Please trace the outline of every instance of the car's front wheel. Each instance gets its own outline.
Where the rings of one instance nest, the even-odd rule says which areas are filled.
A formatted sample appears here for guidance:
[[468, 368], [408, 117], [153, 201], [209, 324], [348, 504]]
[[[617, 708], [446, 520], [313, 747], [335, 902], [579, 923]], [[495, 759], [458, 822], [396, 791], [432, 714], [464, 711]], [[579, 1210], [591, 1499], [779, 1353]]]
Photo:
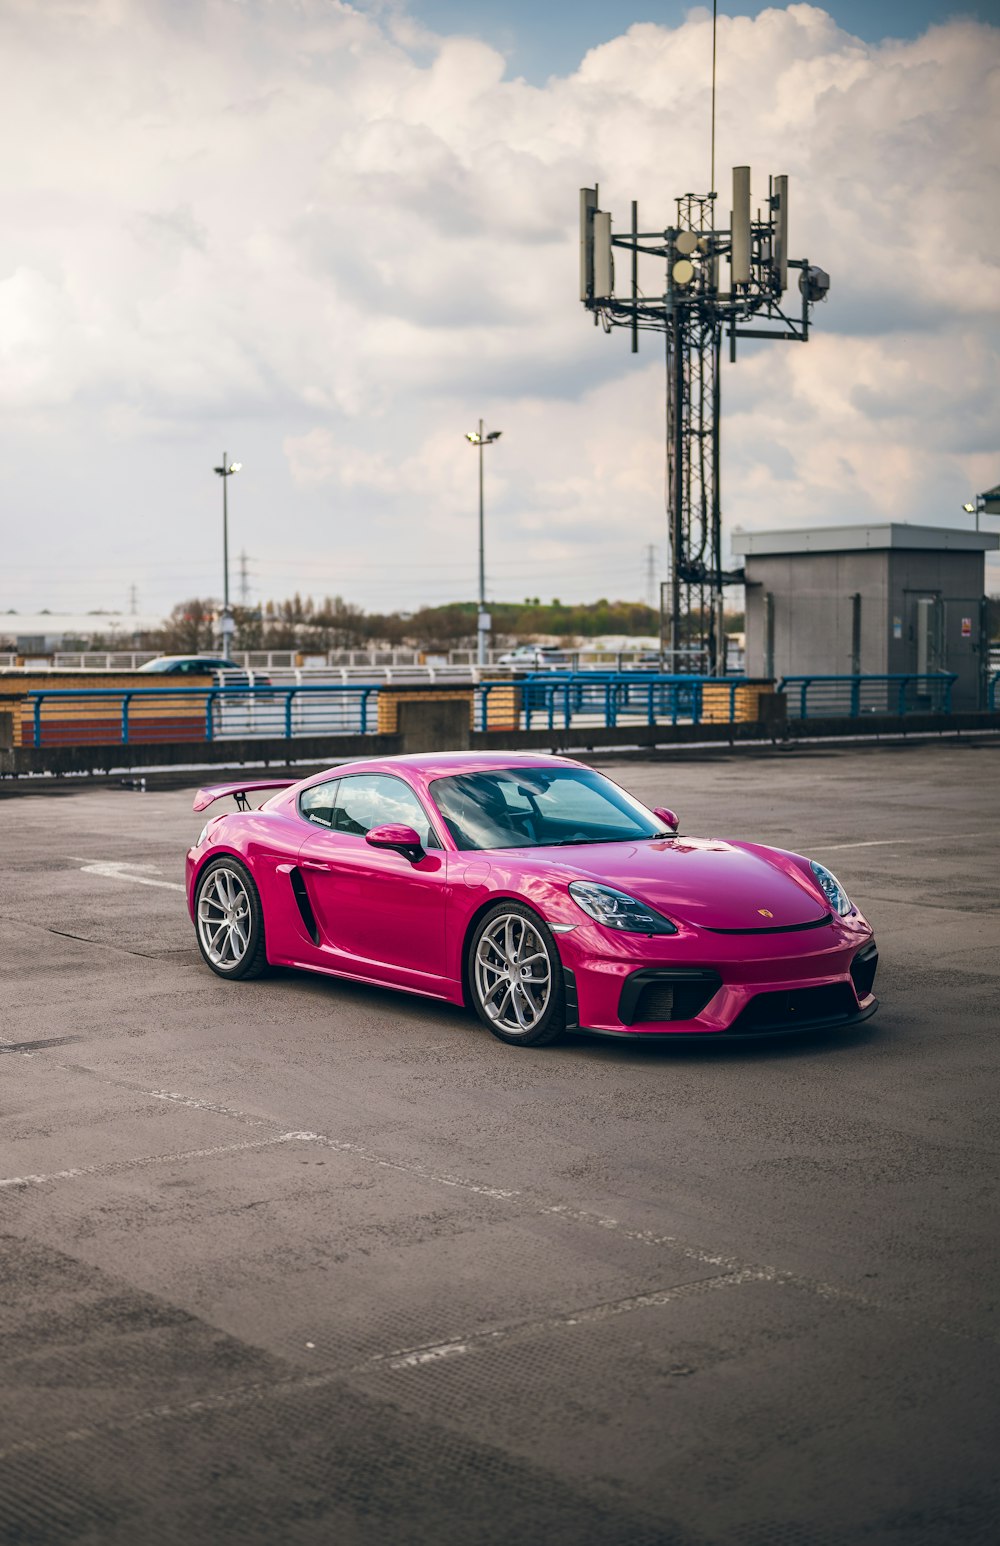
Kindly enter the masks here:
[[223, 855], [209, 862], [198, 879], [195, 900], [195, 916], [197, 940], [203, 957], [211, 969], [219, 975], [231, 979], [246, 979], [260, 976], [267, 968], [263, 914], [258, 891], [245, 865], [231, 856]]
[[561, 962], [554, 940], [544, 922], [529, 908], [517, 902], [499, 902], [482, 917], [469, 945], [468, 976], [471, 1000], [480, 1018], [499, 1039], [512, 1044], [539, 1046], [555, 1041], [565, 1029], [565, 994]]

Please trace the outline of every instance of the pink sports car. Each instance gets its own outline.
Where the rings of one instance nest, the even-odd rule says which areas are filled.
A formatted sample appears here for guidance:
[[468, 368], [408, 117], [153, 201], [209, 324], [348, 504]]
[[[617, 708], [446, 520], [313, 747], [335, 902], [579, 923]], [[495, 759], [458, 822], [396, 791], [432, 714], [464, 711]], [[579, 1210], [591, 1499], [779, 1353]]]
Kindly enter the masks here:
[[[270, 964], [314, 970], [470, 1005], [496, 1037], [519, 1046], [550, 1043], [568, 1028], [641, 1038], [684, 1035], [714, 1038], [853, 1024], [874, 1012], [877, 953], [871, 928], [826, 867], [790, 852], [741, 841], [678, 836], [678, 818], [668, 809], [650, 810], [598, 771], [566, 758], [521, 754], [450, 753], [353, 762], [304, 779], [229, 783], [198, 791], [195, 811], [232, 795], [238, 808], [210, 818], [186, 859], [189, 906], [203, 958], [215, 973], [234, 980], [258, 976]], [[250, 794], [279, 790], [254, 810]]]

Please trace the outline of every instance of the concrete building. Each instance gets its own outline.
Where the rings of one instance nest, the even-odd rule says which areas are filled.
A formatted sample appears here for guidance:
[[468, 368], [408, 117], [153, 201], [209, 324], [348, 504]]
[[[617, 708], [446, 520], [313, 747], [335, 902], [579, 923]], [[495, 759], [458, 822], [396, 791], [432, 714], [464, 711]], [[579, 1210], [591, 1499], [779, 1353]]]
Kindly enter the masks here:
[[747, 675], [762, 676], [955, 672], [954, 708], [980, 707], [987, 651], [984, 581], [985, 552], [1000, 548], [1000, 535], [968, 530], [889, 523], [876, 525], [736, 533], [731, 546], [746, 562]]
[[65, 614], [46, 612], [29, 614], [12, 611], [0, 613], [0, 649], [8, 649], [23, 654], [50, 654], [55, 651], [79, 649], [88, 646], [92, 639], [101, 638], [113, 649], [131, 649], [135, 638], [143, 632], [161, 629], [165, 624], [162, 615], [100, 612]]

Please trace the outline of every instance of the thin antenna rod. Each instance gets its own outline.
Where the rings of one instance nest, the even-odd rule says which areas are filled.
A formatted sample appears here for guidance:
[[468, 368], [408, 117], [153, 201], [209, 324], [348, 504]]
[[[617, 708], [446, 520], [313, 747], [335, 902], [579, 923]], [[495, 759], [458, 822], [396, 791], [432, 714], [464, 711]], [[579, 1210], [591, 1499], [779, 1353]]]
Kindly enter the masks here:
[[[713, 196], [716, 192], [715, 181], [715, 148], [716, 126], [716, 65], [717, 45], [717, 8], [718, 0], [713, 0], [712, 59], [711, 123], [711, 162], [710, 191]], [[714, 204], [713, 206], [713, 226], [714, 224]]]

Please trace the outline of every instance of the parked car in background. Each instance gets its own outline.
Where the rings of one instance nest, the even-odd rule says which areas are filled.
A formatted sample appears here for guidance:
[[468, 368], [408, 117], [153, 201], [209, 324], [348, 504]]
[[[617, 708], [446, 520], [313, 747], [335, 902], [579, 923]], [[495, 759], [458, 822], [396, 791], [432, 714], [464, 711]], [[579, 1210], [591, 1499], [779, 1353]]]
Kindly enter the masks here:
[[626, 671], [637, 671], [651, 673], [660, 673], [665, 670], [664, 659], [658, 651], [644, 650], [622, 662], [622, 669]]
[[525, 644], [517, 647], [500, 655], [495, 662], [497, 666], [518, 670], [562, 669], [568, 666], [570, 662], [565, 652], [554, 647]]
[[[197, 676], [214, 675], [219, 685], [242, 687], [250, 684], [250, 676], [245, 668], [224, 656], [204, 654], [200, 655], [163, 655], [146, 662], [138, 668], [140, 673], [176, 676]], [[253, 685], [270, 686], [270, 679], [264, 672], [254, 671], [252, 677]]]

